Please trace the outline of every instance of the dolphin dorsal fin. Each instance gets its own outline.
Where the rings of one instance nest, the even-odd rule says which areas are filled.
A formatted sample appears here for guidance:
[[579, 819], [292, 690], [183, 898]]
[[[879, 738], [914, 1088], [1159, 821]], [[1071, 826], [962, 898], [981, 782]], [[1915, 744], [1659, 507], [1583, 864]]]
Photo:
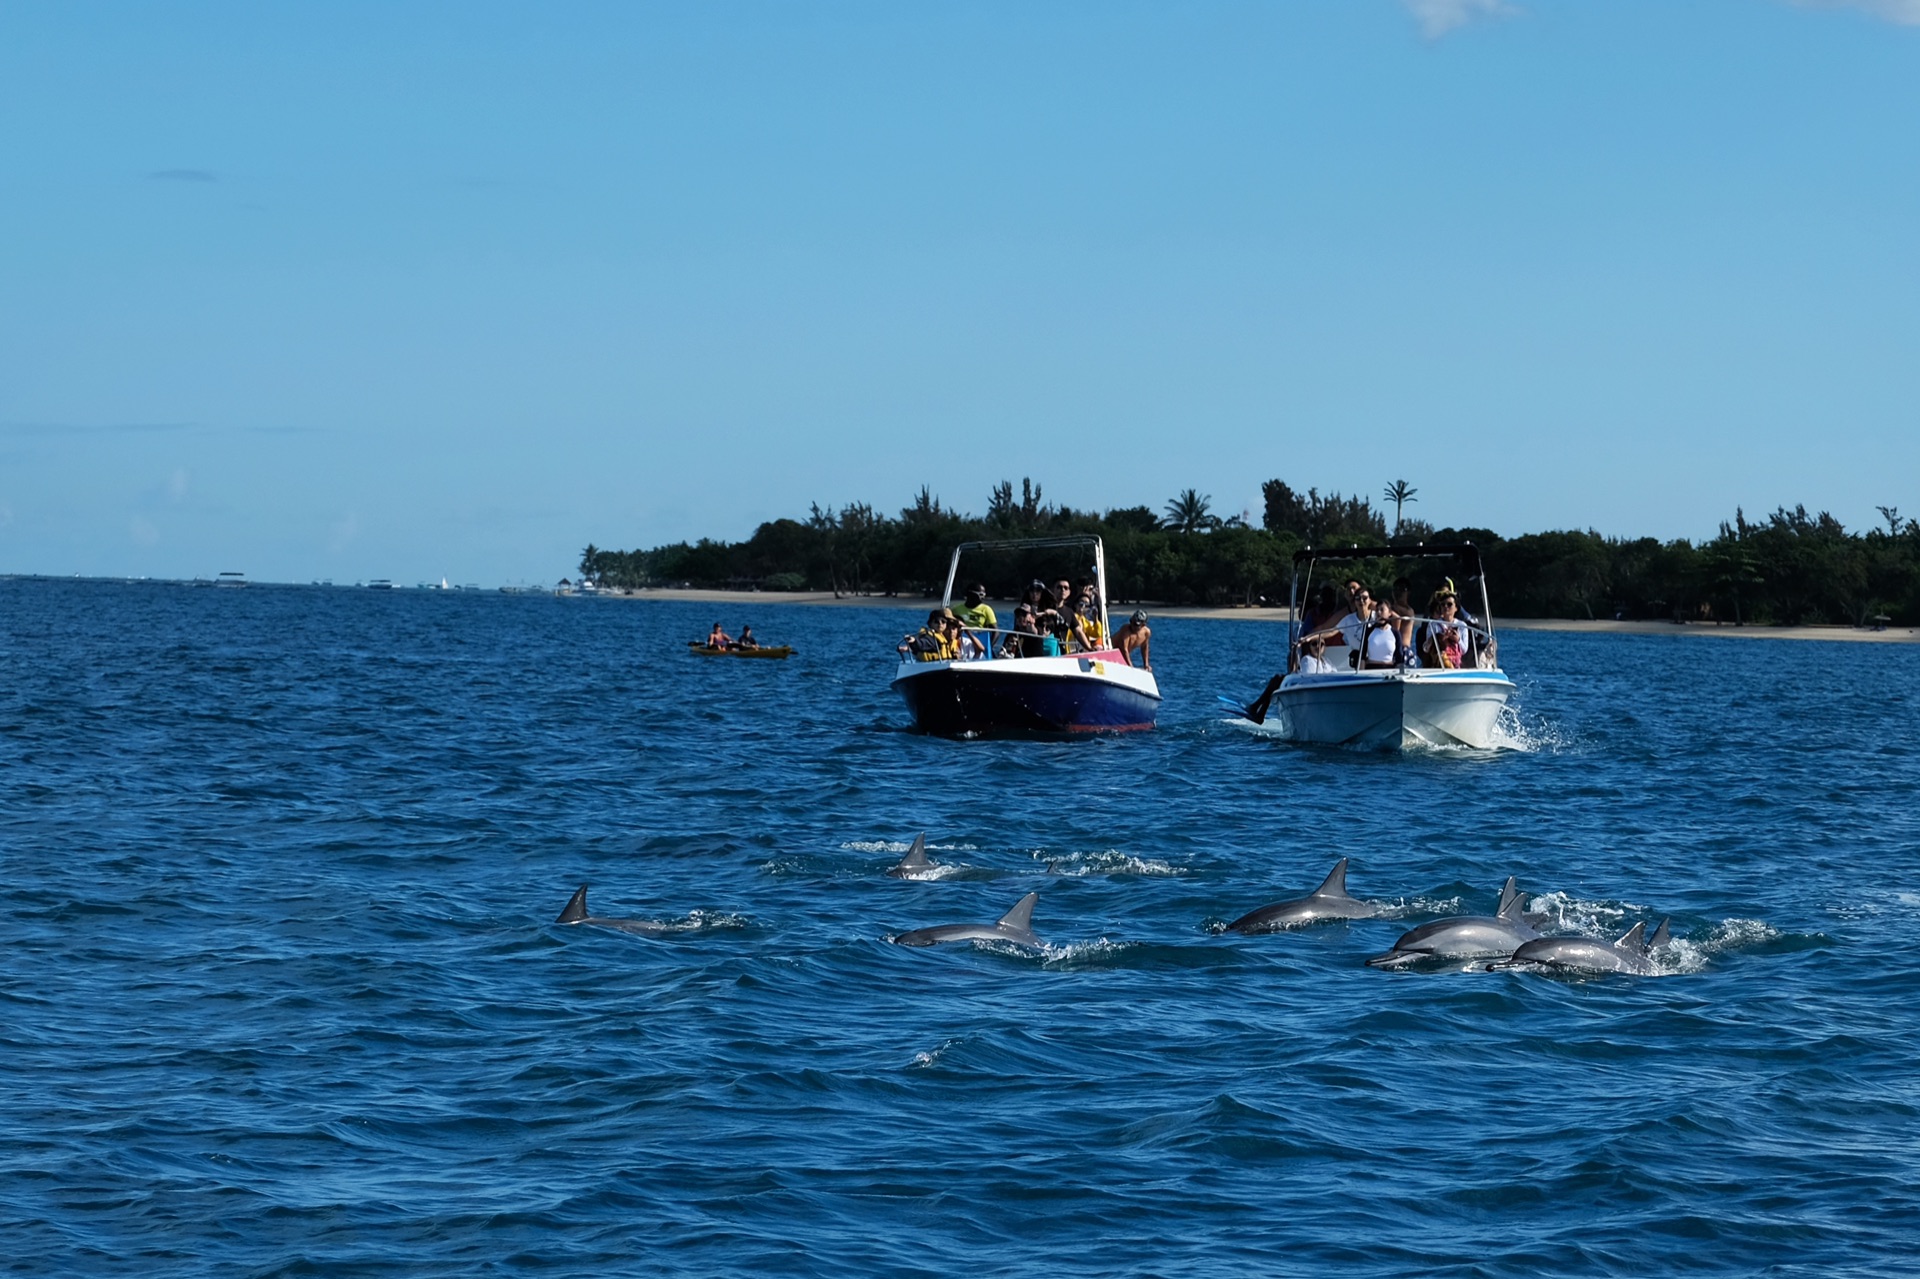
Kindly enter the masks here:
[[1314, 892], [1312, 896], [1332, 896], [1345, 898], [1350, 896], [1345, 886], [1345, 877], [1349, 859], [1343, 857], [1335, 865], [1323, 883]]
[[909, 849], [897, 865], [896, 869], [911, 870], [928, 868], [931, 864], [928, 859], [925, 849], [925, 834], [923, 832], [917, 835]]
[[563, 924], [579, 923], [588, 918], [589, 914], [586, 903], [587, 885], [582, 885], [571, 898], [555, 922]]
[[999, 927], [1031, 932], [1031, 918], [1038, 896], [1037, 891], [1029, 893], [1018, 901], [998, 922]]
[[1669, 919], [1663, 918], [1650, 939], [1648, 946], [1649, 950], [1662, 948], [1671, 942]]
[[1503, 887], [1496, 916], [1500, 918], [1515, 919], [1520, 918], [1524, 897], [1518, 888], [1515, 877], [1509, 876]]
[[1643, 920], [1635, 924], [1616, 944], [1617, 948], [1633, 950], [1644, 953], [1648, 948], [1645, 933], [1645, 925]]

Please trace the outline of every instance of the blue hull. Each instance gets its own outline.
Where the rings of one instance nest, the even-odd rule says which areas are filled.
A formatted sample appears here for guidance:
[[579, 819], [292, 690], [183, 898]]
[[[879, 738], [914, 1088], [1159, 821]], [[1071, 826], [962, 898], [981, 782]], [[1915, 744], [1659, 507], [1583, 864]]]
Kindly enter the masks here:
[[1034, 675], [994, 670], [995, 664], [982, 663], [917, 672], [894, 681], [920, 731], [943, 736], [1065, 735], [1144, 730], [1155, 726], [1160, 698], [1097, 676]]

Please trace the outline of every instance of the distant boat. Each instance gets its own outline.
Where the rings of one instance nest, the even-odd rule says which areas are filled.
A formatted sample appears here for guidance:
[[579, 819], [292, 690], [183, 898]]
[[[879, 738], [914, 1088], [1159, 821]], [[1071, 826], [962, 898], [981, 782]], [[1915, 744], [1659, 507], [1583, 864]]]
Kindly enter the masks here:
[[727, 657], [784, 660], [796, 651], [790, 646], [759, 646], [748, 648], [733, 646], [725, 648], [715, 648], [696, 641], [690, 641], [688, 645], [691, 655], [706, 657]]
[[236, 571], [224, 571], [219, 574], [215, 584], [220, 587], [245, 587], [247, 583], [244, 573]]
[[368, 589], [383, 590], [389, 590], [393, 589], [393, 585], [390, 579], [372, 579], [367, 584]]

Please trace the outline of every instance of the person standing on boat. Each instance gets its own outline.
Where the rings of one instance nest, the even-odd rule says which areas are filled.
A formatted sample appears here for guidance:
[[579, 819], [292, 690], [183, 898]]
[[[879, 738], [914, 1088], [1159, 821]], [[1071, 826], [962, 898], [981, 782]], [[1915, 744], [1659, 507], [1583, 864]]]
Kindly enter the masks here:
[[1139, 664], [1142, 669], [1151, 670], [1150, 653], [1151, 629], [1148, 624], [1148, 614], [1143, 610], [1136, 610], [1125, 624], [1115, 633], [1114, 644], [1129, 665], [1133, 665], [1133, 653], [1138, 649], [1141, 659]]

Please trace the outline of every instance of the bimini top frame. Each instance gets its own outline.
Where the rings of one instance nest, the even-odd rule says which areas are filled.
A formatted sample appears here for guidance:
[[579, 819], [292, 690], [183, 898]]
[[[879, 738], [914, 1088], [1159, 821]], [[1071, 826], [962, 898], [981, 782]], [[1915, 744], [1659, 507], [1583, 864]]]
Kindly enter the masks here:
[[1349, 561], [1382, 558], [1391, 559], [1433, 558], [1454, 560], [1459, 564], [1470, 582], [1478, 581], [1481, 609], [1474, 629], [1481, 631], [1490, 640], [1492, 636], [1492, 617], [1480, 550], [1471, 542], [1450, 544], [1418, 544], [1411, 546], [1389, 546], [1305, 547], [1293, 555], [1294, 573], [1290, 591], [1289, 648], [1301, 638], [1299, 629], [1301, 610], [1310, 590], [1314, 565], [1320, 561]]
[[942, 599], [942, 608], [951, 608], [954, 587], [963, 554], [971, 551], [993, 553], [1056, 548], [1092, 548], [1094, 557], [1095, 587], [1099, 602], [1101, 633], [1111, 636], [1107, 610], [1108, 594], [1105, 576], [1103, 543], [1098, 535], [1086, 534], [1060, 537], [1012, 539], [966, 542], [956, 546], [951, 559]]

